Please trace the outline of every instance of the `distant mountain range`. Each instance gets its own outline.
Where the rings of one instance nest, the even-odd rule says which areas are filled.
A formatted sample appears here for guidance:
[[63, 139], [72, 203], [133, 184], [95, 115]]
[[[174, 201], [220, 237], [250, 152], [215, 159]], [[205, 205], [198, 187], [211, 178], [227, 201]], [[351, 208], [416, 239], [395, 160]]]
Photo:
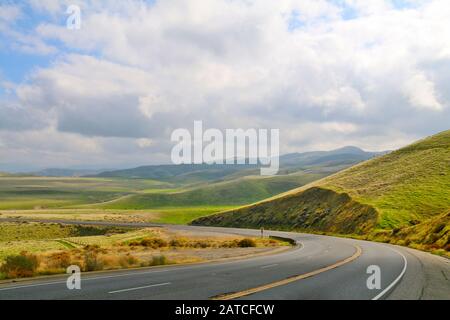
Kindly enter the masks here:
[[[91, 176], [99, 177], [130, 178], [152, 179], [171, 182], [179, 182], [192, 183], [219, 180], [228, 180], [240, 177], [255, 175], [259, 175], [259, 165], [240, 165], [216, 164], [212, 165], [202, 164], [196, 165], [191, 164], [187, 165], [169, 165], [145, 166], [129, 169], [102, 172]], [[280, 157], [280, 175], [284, 175], [306, 170], [318, 172], [335, 172], [340, 169], [372, 158], [387, 153], [385, 152], [367, 152], [356, 147], [345, 147], [331, 151], [321, 151], [313, 152], [288, 154]]]
[[[203, 164], [169, 165], [151, 165], [119, 170], [85, 169], [59, 168], [50, 168], [39, 171], [28, 173], [13, 174], [1, 172], [0, 176], [25, 176], [58, 177], [92, 177], [138, 179], [149, 179], [173, 183], [181, 185], [194, 185], [199, 183], [229, 181], [248, 176], [260, 176], [260, 165], [243, 164], [212, 164], [214, 165]], [[284, 155], [280, 157], [280, 165], [279, 176], [288, 175], [300, 172], [315, 174], [327, 175], [338, 171], [360, 162], [385, 154], [387, 152], [367, 152], [359, 148], [350, 146], [330, 151], [320, 151], [301, 153], [295, 153]]]
[[92, 169], [76, 169], [54, 168], [49, 168], [40, 171], [34, 172], [31, 173], [31, 175], [39, 176], [52, 177], [80, 177], [90, 175], [95, 175], [100, 173], [104, 171], [104, 169], [100, 169], [96, 170]]

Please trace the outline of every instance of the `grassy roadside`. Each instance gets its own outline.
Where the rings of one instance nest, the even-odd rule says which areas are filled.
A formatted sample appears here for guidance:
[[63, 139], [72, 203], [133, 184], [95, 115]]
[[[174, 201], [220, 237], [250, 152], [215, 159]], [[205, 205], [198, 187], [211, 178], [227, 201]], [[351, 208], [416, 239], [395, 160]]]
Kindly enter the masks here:
[[[233, 235], [217, 234], [196, 235], [188, 232], [176, 231], [170, 231], [164, 228], [152, 228], [134, 229], [97, 226], [95, 227], [70, 225], [35, 223], [2, 223], [0, 238], [0, 279], [10, 279], [64, 273], [67, 267], [71, 265], [78, 265], [84, 271], [95, 271], [145, 267], [172, 264], [179, 264], [201, 262], [263, 253], [289, 244], [283, 241], [272, 239], [248, 238]], [[16, 230], [20, 230], [21, 235], [28, 240], [17, 240], [14, 234]]]
[[368, 235], [354, 234], [345, 234], [304, 229], [299, 228], [294, 230], [290, 228], [285, 228], [277, 229], [277, 231], [281, 231], [294, 232], [327, 236], [376, 242], [402, 246], [411, 248], [448, 258], [450, 259], [450, 254], [449, 250], [443, 249], [443, 244], [439, 245], [435, 245], [435, 239], [443, 238], [442, 242], [447, 242], [448, 240], [447, 234], [450, 233], [450, 223], [448, 219], [450, 213], [445, 216], [446, 221], [444, 223], [440, 218], [435, 219], [433, 224], [425, 224], [403, 230], [385, 230], [379, 229]]

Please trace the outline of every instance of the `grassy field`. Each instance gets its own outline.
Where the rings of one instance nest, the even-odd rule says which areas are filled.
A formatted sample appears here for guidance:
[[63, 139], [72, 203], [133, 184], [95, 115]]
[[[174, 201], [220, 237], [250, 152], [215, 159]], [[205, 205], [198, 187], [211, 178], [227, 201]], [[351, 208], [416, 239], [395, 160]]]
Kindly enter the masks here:
[[281, 168], [279, 177], [260, 177], [258, 166], [213, 165], [149, 166], [103, 173], [96, 177], [74, 178], [65, 177], [57, 178], [19, 176], [7, 174], [0, 174], [0, 214], [5, 217], [25, 217], [62, 219], [139, 221], [165, 223], [186, 224], [197, 218], [259, 201], [304, 185], [338, 171], [362, 160], [372, 157], [374, 154], [346, 148], [329, 152], [316, 152], [301, 154], [294, 154], [281, 157]]
[[186, 224], [197, 218], [232, 209], [234, 206], [201, 206], [197, 207], [181, 207], [144, 210], [85, 209], [54, 209], [32, 210], [4, 210], [0, 211], [0, 218], [20, 218], [64, 220], [97, 221], [112, 221], [135, 222], [151, 222], [169, 224]]
[[116, 179], [88, 178], [53, 178], [31, 177], [0, 177], [0, 210], [9, 210], [59, 208], [97, 203], [109, 201], [128, 194], [132, 194], [151, 189], [156, 191], [165, 190], [173, 186], [167, 183], [150, 180]]
[[24, 223], [2, 223], [0, 230], [0, 241], [34, 240], [43, 240], [59, 238], [72, 237], [93, 236], [104, 235], [110, 233], [116, 233], [128, 231], [126, 228], [106, 227], [101, 227], [72, 225], [46, 224], [22, 222]]
[[[394, 152], [365, 162], [333, 175], [265, 201], [217, 215], [198, 219], [193, 224], [199, 224], [223, 226], [272, 227], [328, 233], [365, 235], [374, 240], [389, 241], [396, 243], [404, 243], [408, 240], [408, 246], [421, 246], [426, 249], [449, 251], [450, 247], [448, 221], [447, 213], [450, 208], [450, 131], [446, 131]], [[414, 237], [414, 232], [422, 235]], [[429, 238], [426, 232], [432, 232]]]
[[157, 223], [176, 224], [187, 224], [196, 219], [201, 217], [208, 216], [215, 213], [225, 211], [234, 208], [229, 206], [204, 206], [202, 207], [191, 207], [169, 208], [165, 208], [157, 210], [158, 214], [155, 218], [150, 220]]
[[174, 184], [147, 179], [107, 178], [53, 178], [31, 177], [0, 177], [0, 214], [6, 217], [23, 217], [64, 219], [99, 220], [115, 220], [151, 222], [179, 224], [185, 224], [197, 218], [230, 209], [240, 205], [254, 202], [300, 186], [325, 176], [327, 173], [308, 173], [301, 172], [293, 174], [268, 178], [259, 176], [251, 177], [237, 177], [233, 181], [211, 182], [193, 185]]
[[130, 231], [126, 228], [85, 226], [52, 224], [32, 223], [24, 222], [22, 223], [2, 223], [0, 230], [0, 261], [11, 254], [17, 254], [23, 251], [32, 252], [41, 252], [71, 248], [71, 244], [61, 239], [75, 237], [90, 237], [94, 236], [107, 238], [106, 235], [111, 234], [120, 234]]

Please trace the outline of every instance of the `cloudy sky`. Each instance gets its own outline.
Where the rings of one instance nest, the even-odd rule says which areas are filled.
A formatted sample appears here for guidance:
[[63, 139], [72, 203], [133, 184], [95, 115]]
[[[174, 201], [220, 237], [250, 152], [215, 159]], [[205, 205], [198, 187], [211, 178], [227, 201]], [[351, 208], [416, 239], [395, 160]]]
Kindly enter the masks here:
[[[171, 146], [170, 135], [175, 128], [193, 128], [193, 120], [203, 120], [206, 128], [280, 128], [281, 153], [331, 149], [352, 144], [368, 150], [395, 149], [417, 139], [450, 128], [450, 2], [446, 0], [161, 0], [152, 1], [116, 0], [69, 1], [43, 0], [14, 1], [0, 0], [0, 170], [32, 170], [49, 167], [119, 168], [145, 164], [169, 163]], [[80, 30], [68, 30], [66, 9], [72, 4], [80, 5], [82, 22]]]

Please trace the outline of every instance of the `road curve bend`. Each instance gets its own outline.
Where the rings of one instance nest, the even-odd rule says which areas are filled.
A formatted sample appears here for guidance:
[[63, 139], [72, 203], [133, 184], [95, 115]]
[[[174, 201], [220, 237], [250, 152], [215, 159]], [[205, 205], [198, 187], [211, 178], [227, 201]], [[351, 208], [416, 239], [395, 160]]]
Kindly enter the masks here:
[[[291, 250], [276, 254], [238, 260], [192, 265], [177, 265], [151, 269], [124, 270], [98, 274], [82, 274], [82, 290], [68, 290], [65, 277], [31, 280], [18, 283], [8, 283], [0, 285], [0, 300], [14, 299], [106, 299], [201, 300], [207, 299], [296, 300], [307, 300], [312, 299], [327, 300], [430, 299], [450, 299], [450, 263], [448, 259], [406, 248], [383, 244], [349, 239], [289, 232], [268, 231], [270, 235], [294, 239], [300, 245]], [[185, 226], [172, 226], [164, 225], [168, 228], [201, 232], [215, 232], [254, 236], [259, 236], [260, 230], [237, 229]], [[380, 272], [380, 287], [369, 289], [367, 282], [372, 273], [367, 273], [374, 265]], [[94, 224], [123, 225], [144, 227], [155, 226], [154, 224], [138, 224], [94, 222]], [[67, 221], [57, 220], [61, 223], [93, 224], [93, 222]]]

